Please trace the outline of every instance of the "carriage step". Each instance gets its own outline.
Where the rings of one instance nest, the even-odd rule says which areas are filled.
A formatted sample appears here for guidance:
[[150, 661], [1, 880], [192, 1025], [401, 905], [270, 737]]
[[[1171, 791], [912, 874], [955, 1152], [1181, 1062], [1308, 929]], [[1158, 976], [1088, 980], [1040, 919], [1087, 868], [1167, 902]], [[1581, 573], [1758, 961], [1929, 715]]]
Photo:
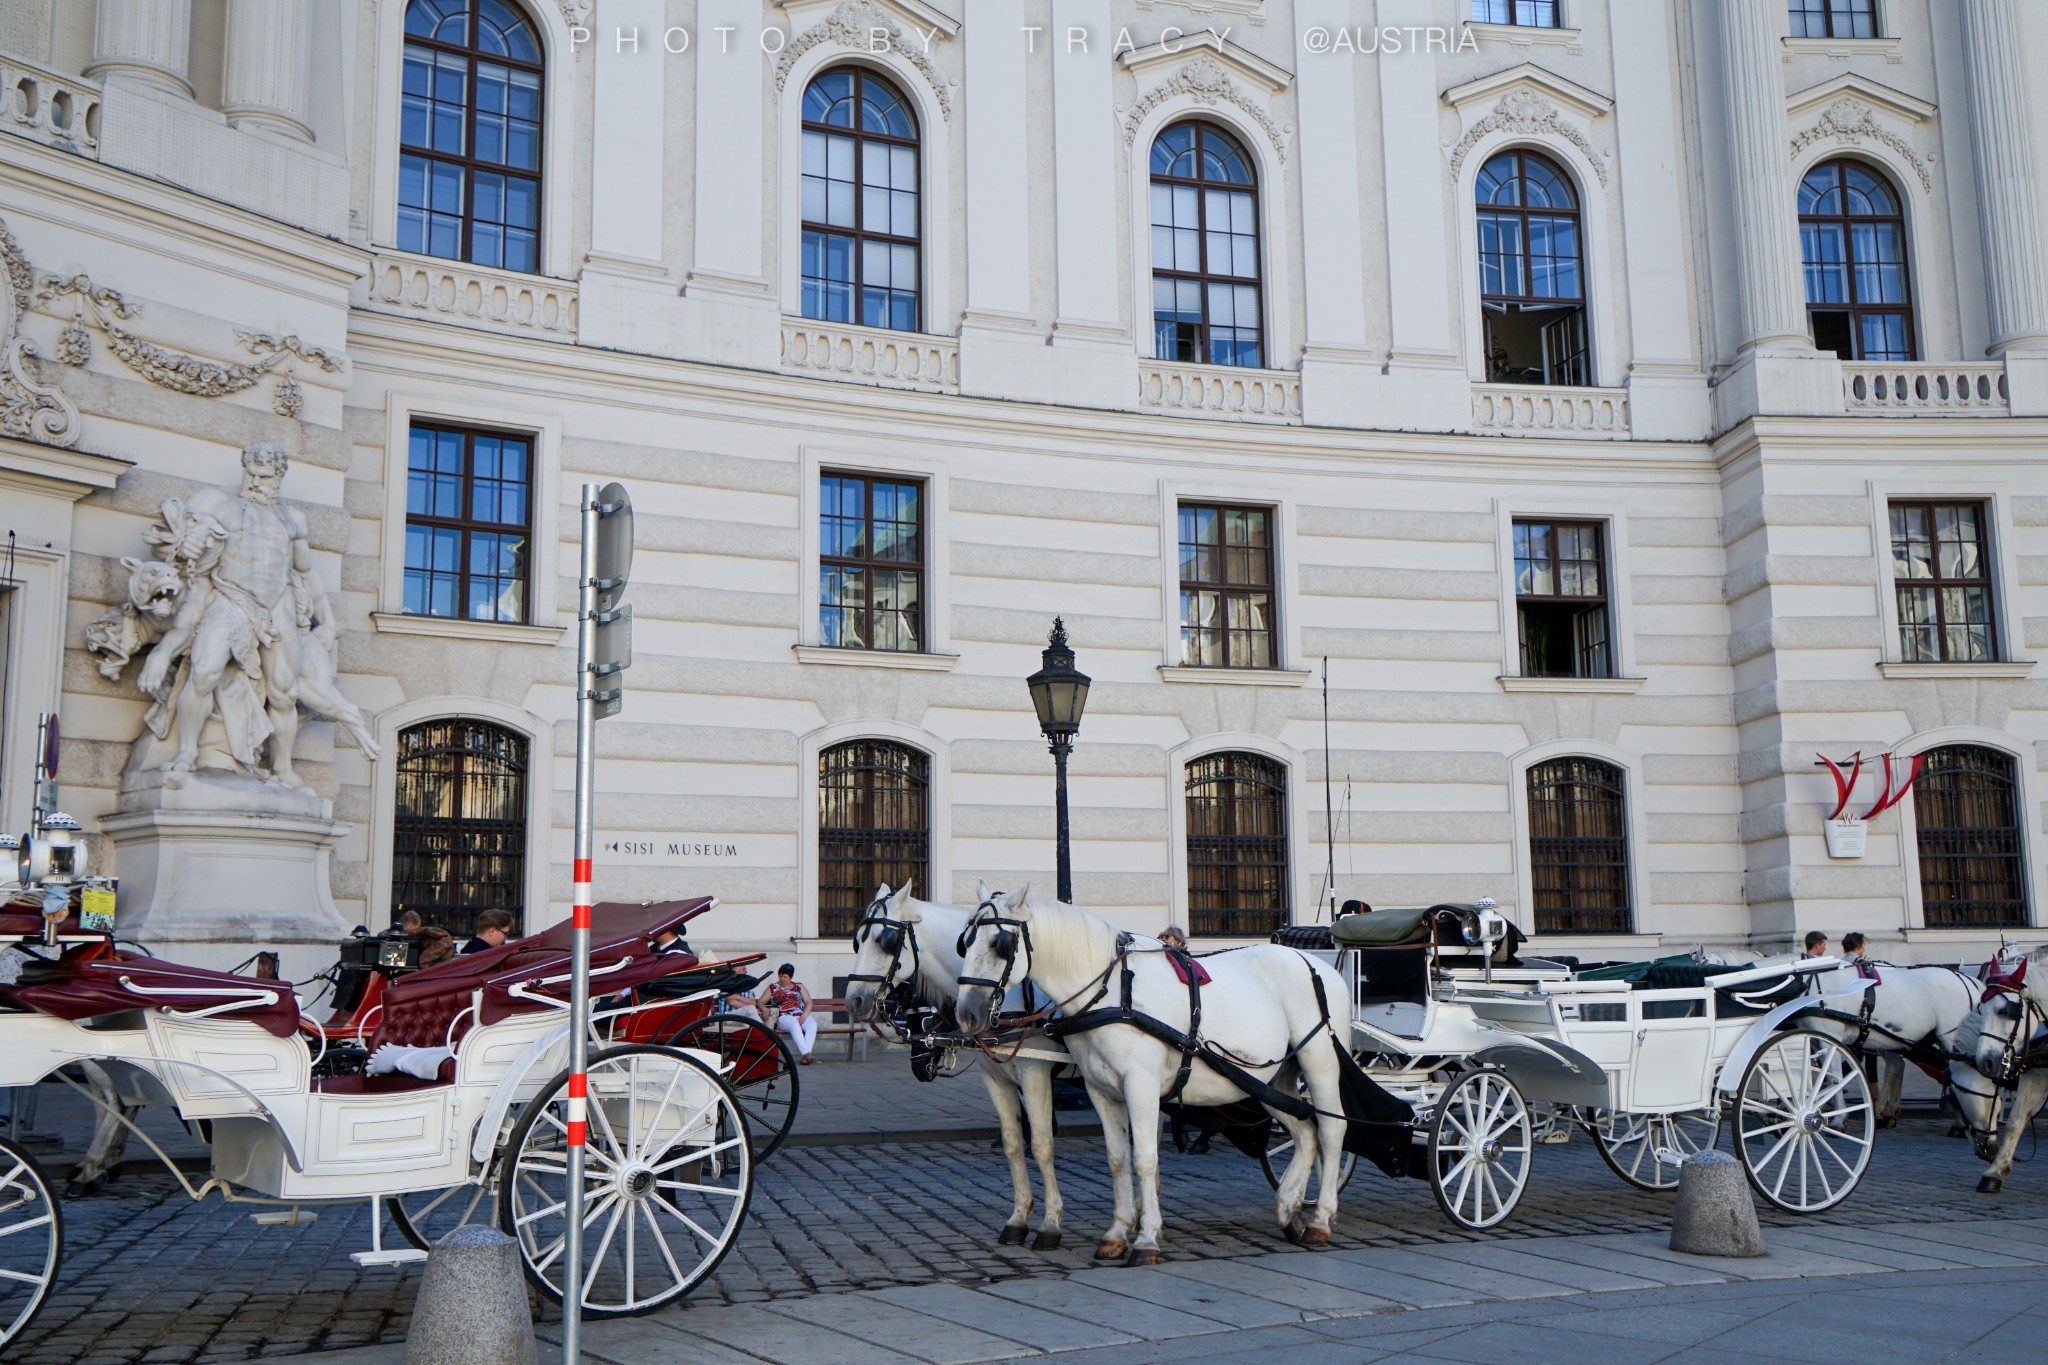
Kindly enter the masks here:
[[359, 1266], [392, 1266], [425, 1261], [428, 1256], [427, 1252], [413, 1248], [397, 1248], [351, 1253], [350, 1259]]

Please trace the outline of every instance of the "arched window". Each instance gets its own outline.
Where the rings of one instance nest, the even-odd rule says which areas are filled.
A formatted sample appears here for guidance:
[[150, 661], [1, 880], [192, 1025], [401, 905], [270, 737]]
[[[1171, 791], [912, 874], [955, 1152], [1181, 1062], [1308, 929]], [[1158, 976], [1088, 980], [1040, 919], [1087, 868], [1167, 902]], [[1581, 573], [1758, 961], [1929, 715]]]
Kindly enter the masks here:
[[523, 923], [526, 880], [528, 738], [504, 727], [470, 718], [443, 718], [408, 727], [398, 735], [391, 914], [416, 910], [427, 925], [442, 927], [459, 936], [472, 934], [478, 910], [505, 908]]
[[1490, 158], [1481, 168], [1475, 186], [1482, 307], [1488, 378], [1496, 382], [1583, 386], [1592, 383], [1586, 315], [1580, 204], [1570, 178], [1550, 160], [1533, 152], [1510, 150]]
[[405, 250], [524, 272], [539, 270], [543, 58], [537, 34], [522, 13], [506, 0], [410, 0], [406, 10], [400, 138], [398, 246]]
[[886, 79], [857, 67], [821, 73], [805, 90], [802, 114], [802, 316], [914, 332], [920, 327], [919, 186], [918, 129], [909, 103]]
[[1187, 885], [1191, 932], [1201, 936], [1264, 936], [1286, 924], [1289, 917], [1289, 863], [1285, 764], [1255, 753], [1223, 751], [1193, 759], [1185, 767]]
[[2020, 794], [2014, 758], [1984, 746], [1958, 745], [1930, 750], [1912, 788], [1925, 927], [2025, 926], [2029, 921]]
[[1252, 160], [1229, 134], [1206, 123], [1188, 122], [1165, 129], [1154, 142], [1151, 154], [1151, 219], [1156, 358], [1256, 368], [1264, 364], [1256, 176]]
[[1916, 349], [1905, 248], [1905, 229], [1901, 197], [1888, 179], [1869, 165], [1847, 158], [1820, 163], [1805, 175], [1799, 190], [1799, 221], [1809, 318], [1816, 346], [1848, 360], [1903, 361], [1915, 359]]
[[1875, 0], [1789, 0], [1789, 28], [1791, 37], [1873, 38], [1879, 36]]
[[859, 739], [828, 748], [819, 757], [819, 936], [851, 936], [879, 883], [897, 887], [912, 877], [925, 894], [935, 894], [930, 884], [929, 756], [912, 746], [880, 739]]
[[1631, 905], [1625, 776], [1620, 768], [1593, 758], [1571, 755], [1530, 766], [1527, 775], [1530, 856], [1536, 932], [1544, 933], [1610, 934], [1631, 932]]

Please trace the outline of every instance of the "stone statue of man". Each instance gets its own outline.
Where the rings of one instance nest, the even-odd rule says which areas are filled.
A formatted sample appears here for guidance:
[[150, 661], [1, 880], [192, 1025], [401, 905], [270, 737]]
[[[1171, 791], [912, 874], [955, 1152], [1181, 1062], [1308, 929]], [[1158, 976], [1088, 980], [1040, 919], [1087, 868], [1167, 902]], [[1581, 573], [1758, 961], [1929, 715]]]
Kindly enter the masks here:
[[198, 762], [204, 727], [218, 715], [233, 759], [247, 770], [301, 792], [311, 791], [292, 767], [301, 702], [340, 721], [373, 759], [377, 749], [360, 712], [335, 688], [333, 647], [336, 613], [312, 569], [305, 519], [278, 499], [289, 458], [277, 443], [257, 440], [243, 449], [240, 487], [202, 489], [186, 500], [176, 519], [166, 510], [167, 532], [157, 533], [184, 581], [175, 616], [143, 666], [138, 685], [159, 702], [151, 727], [175, 745], [164, 772], [189, 772]]

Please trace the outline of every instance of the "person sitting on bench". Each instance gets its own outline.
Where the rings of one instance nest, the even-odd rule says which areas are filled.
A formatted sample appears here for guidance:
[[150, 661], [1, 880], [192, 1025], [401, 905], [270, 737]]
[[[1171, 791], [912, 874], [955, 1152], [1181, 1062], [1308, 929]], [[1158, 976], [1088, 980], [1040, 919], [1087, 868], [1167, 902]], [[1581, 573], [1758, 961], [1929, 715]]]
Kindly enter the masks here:
[[793, 963], [784, 963], [778, 968], [777, 979], [764, 987], [758, 1002], [769, 1014], [774, 1028], [790, 1036], [798, 1048], [800, 1065], [813, 1064], [812, 1052], [818, 1027], [812, 1008], [812, 996], [805, 986], [795, 980]]

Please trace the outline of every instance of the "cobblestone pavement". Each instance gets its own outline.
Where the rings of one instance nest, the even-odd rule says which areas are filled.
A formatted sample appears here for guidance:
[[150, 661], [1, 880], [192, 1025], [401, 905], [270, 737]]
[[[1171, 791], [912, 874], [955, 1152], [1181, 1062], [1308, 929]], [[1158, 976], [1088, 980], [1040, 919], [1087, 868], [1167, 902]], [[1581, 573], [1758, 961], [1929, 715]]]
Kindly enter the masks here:
[[[347, 1254], [367, 1245], [367, 1206], [322, 1209], [318, 1221], [295, 1228], [254, 1227], [244, 1207], [189, 1203], [170, 1176], [136, 1166], [107, 1195], [65, 1205], [67, 1251], [60, 1289], [9, 1358], [24, 1365], [226, 1361], [403, 1339], [419, 1271], [356, 1269]], [[761, 1170], [750, 1220], [737, 1247], [695, 1304], [736, 1304], [889, 1286], [988, 1282], [1083, 1269], [1111, 1205], [1100, 1139], [1074, 1138], [1059, 1148], [1069, 1248], [1050, 1254], [992, 1245], [1009, 1200], [1001, 1157], [979, 1141], [800, 1148], [781, 1153]], [[1843, 1207], [1815, 1219], [1765, 1218], [1766, 1226], [1864, 1226], [1962, 1218], [2048, 1218], [2048, 1173], [2023, 1165], [1996, 1199], [1972, 1192], [1979, 1168], [1964, 1143], [1946, 1137], [1946, 1120], [1911, 1113], [1899, 1130], [1883, 1134], [1864, 1184]], [[1169, 1149], [1163, 1154], [1164, 1245], [1176, 1262], [1287, 1252], [1273, 1224], [1270, 1193], [1256, 1163], [1225, 1149], [1195, 1157]], [[1623, 1187], [1583, 1138], [1539, 1152], [1529, 1194], [1501, 1234], [1520, 1237], [1646, 1231], [1668, 1227], [1669, 1199]], [[1441, 1217], [1426, 1185], [1361, 1170], [1347, 1192], [1335, 1239], [1337, 1247], [1384, 1247], [1469, 1240]]]

